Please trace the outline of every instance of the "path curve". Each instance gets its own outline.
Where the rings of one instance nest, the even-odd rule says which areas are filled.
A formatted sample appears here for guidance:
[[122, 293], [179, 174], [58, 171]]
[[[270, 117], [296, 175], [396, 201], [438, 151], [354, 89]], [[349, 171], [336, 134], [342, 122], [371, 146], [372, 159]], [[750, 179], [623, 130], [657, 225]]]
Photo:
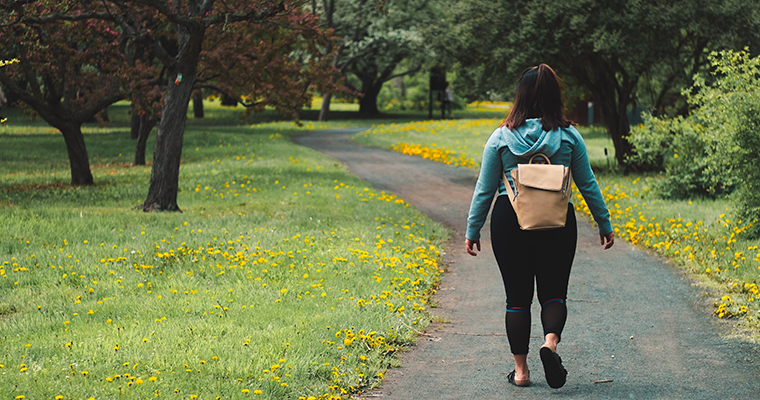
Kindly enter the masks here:
[[476, 178], [475, 171], [379, 149], [359, 146], [349, 142], [348, 136], [364, 129], [340, 129], [314, 132], [293, 137], [293, 141], [341, 160], [351, 172], [379, 189], [394, 193], [426, 214], [453, 229], [455, 234], [444, 257], [448, 270], [434, 299], [440, 306], [431, 310], [433, 314], [450, 322], [431, 325], [411, 350], [402, 356], [402, 366], [388, 371], [383, 387], [369, 394], [365, 398], [409, 400], [448, 399], [495, 399], [499, 398], [544, 399], [550, 397], [580, 399], [760, 399], [760, 346], [721, 338], [728, 327], [712, 317], [701, 290], [693, 287], [681, 271], [646, 253], [633, 248], [620, 239], [611, 250], [602, 251], [595, 228], [579, 217], [579, 240], [568, 296], [568, 321], [559, 351], [569, 372], [567, 384], [559, 390], [550, 389], [545, 381], [537, 350], [542, 341], [538, 306], [534, 300], [529, 362], [533, 387], [517, 388], [507, 383], [506, 374], [514, 368], [503, 326], [505, 297], [500, 275], [491, 250], [488, 225], [482, 231], [483, 252], [476, 257], [467, 256], [463, 248], [466, 217]]

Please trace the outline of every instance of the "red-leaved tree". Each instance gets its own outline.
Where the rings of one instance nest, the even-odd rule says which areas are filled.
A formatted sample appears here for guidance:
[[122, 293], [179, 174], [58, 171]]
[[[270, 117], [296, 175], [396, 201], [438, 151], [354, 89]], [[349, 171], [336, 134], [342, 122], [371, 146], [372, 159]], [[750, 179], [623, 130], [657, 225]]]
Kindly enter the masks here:
[[235, 23], [217, 29], [209, 30], [201, 56], [198, 80], [200, 87], [217, 91], [247, 107], [245, 115], [264, 110], [265, 106], [271, 106], [282, 112], [291, 112], [298, 120], [298, 111], [311, 101], [314, 91], [328, 91], [342, 93], [347, 90], [340, 76], [340, 71], [333, 67], [334, 52], [322, 55], [326, 48], [334, 48], [332, 32], [320, 29], [318, 17], [298, 9], [275, 17], [265, 23], [255, 24]]
[[[93, 106], [87, 109], [90, 117], [125, 93], [132, 93], [135, 111], [152, 118], [158, 118], [157, 108], [160, 103], [160, 119], [155, 144], [150, 184], [146, 200], [141, 207], [146, 211], [179, 211], [177, 200], [179, 172], [187, 110], [192, 93], [200, 87], [214, 88], [237, 99], [254, 111], [261, 111], [266, 104], [296, 113], [310, 98], [311, 90], [341, 91], [330, 56], [320, 56], [319, 48], [332, 40], [329, 32], [319, 31], [315, 17], [302, 9], [303, 0], [189, 0], [185, 1], [153, 0], [114, 0], [98, 2], [81, 2], [73, 0], [61, 2], [0, 0], [0, 6], [16, 14], [4, 17], [16, 29], [25, 29], [24, 34], [33, 35], [36, 31], [26, 27], [30, 24], [48, 27], [69, 26], [90, 26], [90, 40], [97, 39], [100, 31], [114, 40], [87, 49], [112, 56], [120, 65], [111, 69], [89, 60], [97, 69], [97, 79], [85, 80], [84, 84], [98, 83], [101, 92], [90, 91], [100, 108]], [[72, 54], [59, 54], [56, 62], [66, 66], [74, 59]], [[153, 87], [165, 81], [162, 97], [158, 97]], [[37, 110], [34, 96], [21, 97]], [[117, 78], [130, 79], [120, 92]], [[2, 82], [12, 88], [14, 76], [10, 75]], [[52, 118], [48, 121], [54, 126], [65, 126]], [[119, 95], [102, 93], [104, 86]], [[20, 58], [30, 58], [33, 52], [27, 51]], [[107, 77], [111, 80], [109, 86], [101, 82]], [[80, 149], [86, 153], [82, 139]]]
[[[276, 82], [277, 73], [265, 76], [257, 82], [275, 82], [272, 86], [252, 85], [253, 79], [244, 76], [258, 74], [257, 70], [243, 69], [238, 76], [223, 76], [227, 65], [220, 69], [212, 70], [212, 64], [222, 65], [226, 61], [215, 61], [213, 57], [228, 57], [240, 53], [248, 53], [252, 60], [260, 56], [255, 50], [257, 45], [239, 38], [244, 37], [254, 38], [262, 29], [272, 33], [272, 26], [285, 30], [301, 31], [300, 37], [305, 39], [311, 29], [302, 25], [311, 20], [303, 15], [301, 0], [230, 0], [226, 1], [206, 0], [189, 0], [182, 3], [163, 0], [110, 1], [115, 8], [106, 7], [106, 12], [112, 15], [123, 31], [137, 42], [149, 45], [163, 67], [167, 81], [162, 102], [161, 117], [156, 138], [149, 190], [142, 208], [146, 211], [180, 211], [177, 202], [179, 170], [186, 117], [189, 101], [197, 83], [218, 83], [220, 88], [240, 97], [247, 105], [275, 104], [279, 106], [290, 104], [297, 109], [304, 103], [287, 92], [295, 84], [300, 85], [303, 100], [309, 87], [297, 74], [292, 80], [283, 79]], [[203, 76], [199, 82], [199, 66], [206, 39], [222, 36], [237, 46], [224, 46], [227, 50], [212, 57], [213, 49], [202, 57], [209, 66], [207, 70], [201, 70]], [[157, 35], [155, 21], [165, 21], [167, 30]], [[155, 16], [149, 23], [132, 15], [151, 13]], [[167, 46], [167, 40], [160, 40], [168, 32], [175, 46]], [[299, 61], [308, 65], [314, 62], [305, 58]], [[288, 62], [279, 64], [281, 69], [289, 66]], [[271, 94], [279, 91], [281, 96]], [[93, 17], [101, 17], [93, 12]]]
[[78, 5], [52, 1], [20, 2], [2, 0], [0, 4], [0, 44], [0, 59], [18, 58], [19, 62], [0, 69], [0, 81], [6, 90], [11, 92], [49, 124], [59, 130], [63, 135], [70, 162], [72, 185], [89, 185], [93, 183], [88, 154], [81, 128], [82, 124], [93, 119], [97, 114], [111, 104], [125, 97], [124, 87], [128, 75], [124, 56], [119, 50], [124, 38], [108, 22], [97, 20], [79, 20], [65, 21], [40, 18], [60, 11], [75, 14], [84, 12]]

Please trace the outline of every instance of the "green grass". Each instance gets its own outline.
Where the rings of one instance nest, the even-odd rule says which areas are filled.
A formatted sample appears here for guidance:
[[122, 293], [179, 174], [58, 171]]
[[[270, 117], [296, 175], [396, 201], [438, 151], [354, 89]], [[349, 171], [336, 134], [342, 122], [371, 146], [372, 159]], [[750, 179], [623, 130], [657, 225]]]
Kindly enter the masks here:
[[[352, 139], [360, 144], [398, 150], [410, 154], [414, 154], [414, 150], [428, 151], [432, 155], [426, 158], [457, 165], [472, 166], [479, 164], [482, 154], [482, 149], [490, 134], [501, 121], [496, 118], [486, 119], [431, 120], [407, 123], [396, 123], [375, 125], [369, 130], [353, 135]], [[397, 146], [404, 146], [413, 151], [404, 151]], [[436, 148], [442, 152], [430, 152]]]
[[[376, 124], [369, 130], [353, 135], [352, 139], [358, 143], [365, 145], [399, 150], [398, 145], [411, 145], [423, 149], [438, 149], [449, 155], [444, 155], [433, 153], [433, 159], [451, 164], [472, 167], [477, 167], [482, 157], [482, 149], [492, 132], [501, 122], [501, 117], [470, 119], [466, 118], [454, 120], [429, 120], [407, 123], [401, 123], [393, 122]], [[614, 158], [614, 148], [611, 140], [601, 128], [577, 127], [587, 142], [589, 157], [592, 166], [597, 170], [614, 170], [617, 164]], [[606, 148], [608, 155], [604, 155]]]
[[[587, 144], [589, 157], [612, 215], [612, 223], [619, 238], [667, 257], [684, 268], [708, 287], [715, 289], [715, 316], [722, 318], [736, 318], [741, 327], [747, 327], [756, 338], [760, 332], [760, 292], [757, 285], [760, 280], [760, 254], [758, 241], [746, 237], [745, 230], [754, 221], [738, 221], [731, 217], [733, 210], [730, 199], [695, 199], [679, 201], [660, 198], [652, 189], [661, 176], [642, 174], [623, 175], [614, 173], [617, 169], [612, 142], [602, 129], [578, 127]], [[358, 143], [392, 149], [451, 164], [479, 168], [483, 146], [491, 133], [499, 123], [498, 119], [439, 121], [377, 125], [370, 130], [352, 136]], [[588, 209], [576, 190], [576, 209], [588, 215]]]
[[[340, 398], [376, 386], [400, 349], [414, 341], [415, 334], [430, 321], [428, 301], [440, 274], [438, 249], [450, 233], [396, 197], [376, 190], [354, 177], [337, 161], [291, 143], [288, 136], [305, 130], [288, 122], [237, 121], [234, 112], [220, 108], [216, 117], [187, 123], [178, 201], [183, 213], [144, 213], [134, 208], [146, 197], [151, 167], [131, 167], [134, 144], [125, 128], [128, 117], [117, 106], [110, 111], [113, 124], [107, 127], [88, 126], [85, 136], [96, 184], [90, 187], [69, 187], [68, 162], [61, 137], [43, 124], [20, 119], [8, 112], [9, 126], [0, 130], [0, 177], [0, 292], [0, 389], [8, 398], [146, 398], [158, 395], [170, 398]], [[352, 125], [360, 122], [338, 121], [325, 126]]]

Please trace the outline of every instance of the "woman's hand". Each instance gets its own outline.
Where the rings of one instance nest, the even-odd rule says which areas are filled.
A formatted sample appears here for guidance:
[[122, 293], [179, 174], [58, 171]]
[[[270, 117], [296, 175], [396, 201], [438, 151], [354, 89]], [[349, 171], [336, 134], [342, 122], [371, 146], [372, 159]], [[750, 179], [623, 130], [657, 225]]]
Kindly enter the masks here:
[[[613, 246], [614, 242], [614, 232], [610, 232], [606, 234], [600, 234], [600, 241], [605, 250], [610, 248]], [[605, 243], [606, 240], [606, 245]]]
[[473, 256], [477, 256], [477, 252], [472, 249], [474, 244], [478, 251], [482, 250], [481, 249], [480, 242], [481, 241], [477, 240], [474, 241], [466, 238], [465, 243], [467, 253]]

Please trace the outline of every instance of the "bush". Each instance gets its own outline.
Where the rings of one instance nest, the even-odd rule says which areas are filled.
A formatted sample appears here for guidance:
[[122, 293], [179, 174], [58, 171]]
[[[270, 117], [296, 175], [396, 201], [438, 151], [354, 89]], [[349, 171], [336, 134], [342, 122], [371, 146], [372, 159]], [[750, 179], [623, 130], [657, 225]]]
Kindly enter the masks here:
[[635, 161], [655, 166], [665, 170], [667, 177], [659, 188], [664, 196], [683, 197], [698, 195], [714, 196], [733, 191], [737, 206], [737, 216], [753, 225], [749, 230], [754, 237], [760, 236], [760, 224], [755, 223], [760, 216], [760, 158], [756, 157], [760, 145], [760, 57], [751, 58], [746, 48], [744, 51], [730, 51], [714, 52], [709, 56], [714, 82], [708, 85], [704, 76], [695, 75], [693, 87], [685, 93], [693, 110], [689, 116], [664, 119], [647, 116], [643, 126], [632, 131], [631, 139], [637, 149]]
[[732, 192], [736, 182], [732, 176], [719, 169], [713, 174], [707, 173], [709, 162], [715, 150], [715, 146], [703, 125], [694, 123], [692, 118], [677, 117], [669, 119], [659, 118], [646, 114], [643, 118], [643, 124], [636, 128], [632, 129], [630, 139], [635, 148], [635, 155], [631, 158], [632, 162], [647, 170], [663, 171], [667, 174], [664, 179], [658, 181], [654, 188], [662, 197], [672, 199], [685, 199], [695, 197], [705, 197], [712, 198]]

